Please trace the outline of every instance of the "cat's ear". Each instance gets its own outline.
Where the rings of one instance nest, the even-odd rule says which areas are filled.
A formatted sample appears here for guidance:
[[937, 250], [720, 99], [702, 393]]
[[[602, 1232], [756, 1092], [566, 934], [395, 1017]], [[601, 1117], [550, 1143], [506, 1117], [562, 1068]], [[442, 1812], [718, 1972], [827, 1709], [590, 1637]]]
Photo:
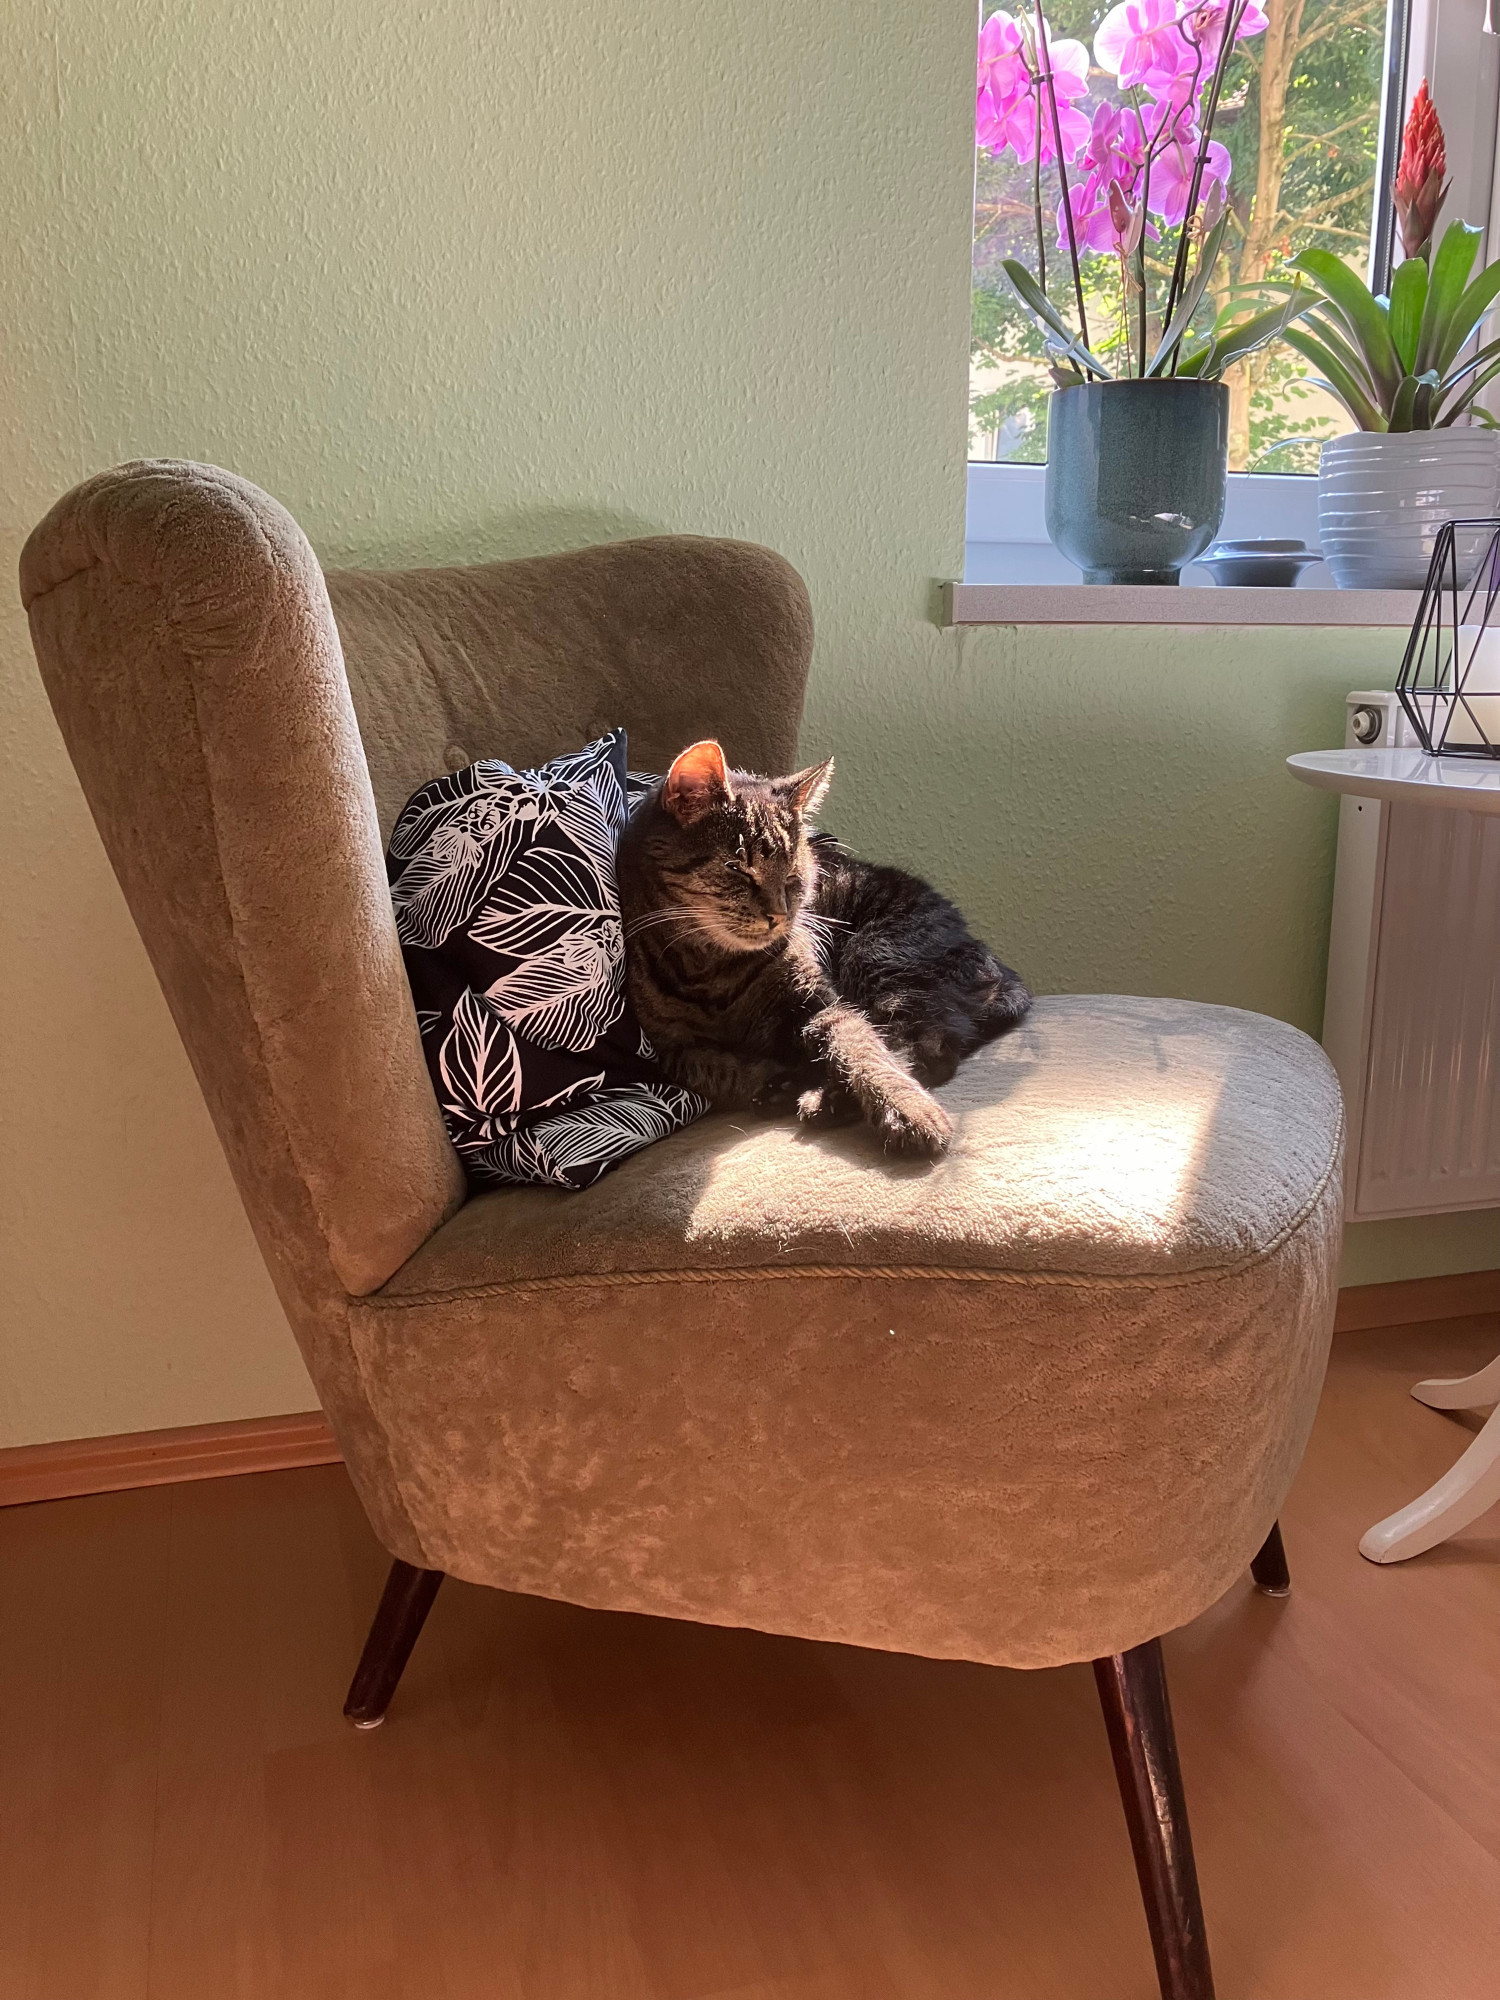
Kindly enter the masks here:
[[663, 806], [680, 824], [687, 825], [700, 819], [716, 806], [728, 802], [733, 796], [722, 750], [717, 741], [709, 739], [690, 745], [673, 762], [664, 781], [661, 798]]
[[834, 758], [830, 756], [820, 764], [793, 775], [782, 781], [783, 788], [800, 814], [809, 818], [815, 816], [826, 796], [832, 781], [834, 770]]

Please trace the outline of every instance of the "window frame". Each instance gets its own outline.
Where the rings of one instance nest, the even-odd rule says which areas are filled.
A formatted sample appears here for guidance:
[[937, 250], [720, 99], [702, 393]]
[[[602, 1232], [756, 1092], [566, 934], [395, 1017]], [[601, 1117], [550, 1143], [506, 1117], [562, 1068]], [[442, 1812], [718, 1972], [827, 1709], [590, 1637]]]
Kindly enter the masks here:
[[[1497, 143], [1500, 139], [1500, 35], [1485, 33], [1486, 0], [1387, 0], [1387, 49], [1369, 266], [1371, 282], [1388, 276], [1394, 238], [1386, 190], [1394, 177], [1406, 114], [1424, 77], [1445, 115], [1451, 188], [1443, 214], [1483, 220], [1482, 261], [1491, 243], [1500, 243], [1500, 175], [1496, 174]], [[1080, 584], [1079, 572], [1051, 544], [1044, 525], [1044, 467], [968, 459], [964, 583]], [[1316, 475], [1231, 473], [1223, 532], [1225, 536], [1291, 535], [1317, 546]], [[1304, 571], [1298, 587], [1327, 590], [1333, 579], [1321, 562]], [[1212, 585], [1207, 571], [1187, 569], [1182, 583]], [[1500, 383], [1482, 398], [1500, 416]]]

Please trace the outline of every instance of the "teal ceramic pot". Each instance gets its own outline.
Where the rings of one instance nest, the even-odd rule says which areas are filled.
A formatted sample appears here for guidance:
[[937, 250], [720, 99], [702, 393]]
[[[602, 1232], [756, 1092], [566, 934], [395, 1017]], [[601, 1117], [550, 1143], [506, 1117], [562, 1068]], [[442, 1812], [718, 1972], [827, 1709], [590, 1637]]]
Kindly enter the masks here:
[[1224, 383], [1151, 378], [1089, 383], [1053, 392], [1049, 402], [1046, 519], [1049, 537], [1062, 554], [1081, 569], [1086, 583], [1178, 584], [1181, 568], [1208, 549], [1219, 529], [1226, 498], [1229, 391]]

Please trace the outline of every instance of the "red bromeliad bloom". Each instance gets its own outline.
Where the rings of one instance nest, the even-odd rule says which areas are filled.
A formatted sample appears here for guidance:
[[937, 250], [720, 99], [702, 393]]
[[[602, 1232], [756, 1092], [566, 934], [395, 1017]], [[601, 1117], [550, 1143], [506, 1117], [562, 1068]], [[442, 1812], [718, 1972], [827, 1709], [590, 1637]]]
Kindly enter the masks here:
[[1392, 195], [1406, 257], [1424, 253], [1429, 243], [1448, 187], [1443, 178], [1446, 171], [1446, 152], [1443, 132], [1424, 79], [1414, 100], [1405, 127], [1402, 152]]

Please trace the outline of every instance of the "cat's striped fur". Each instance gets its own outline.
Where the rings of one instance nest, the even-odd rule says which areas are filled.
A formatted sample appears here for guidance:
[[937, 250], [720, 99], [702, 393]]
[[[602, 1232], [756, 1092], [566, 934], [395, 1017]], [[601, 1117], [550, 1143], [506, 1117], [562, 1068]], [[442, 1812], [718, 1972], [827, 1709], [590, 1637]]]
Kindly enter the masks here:
[[1025, 984], [972, 935], [954, 904], [906, 872], [861, 861], [810, 824], [831, 779], [832, 763], [774, 780], [726, 769], [718, 743], [704, 742], [683, 751], [660, 786], [638, 805], [621, 840], [618, 864], [630, 996], [643, 1028], [672, 1078], [721, 1106], [792, 1107], [808, 1122], [869, 1121], [890, 1151], [938, 1158], [948, 1147], [952, 1124], [927, 1087], [949, 1079], [962, 1058], [1021, 1019], [1031, 1002]]

